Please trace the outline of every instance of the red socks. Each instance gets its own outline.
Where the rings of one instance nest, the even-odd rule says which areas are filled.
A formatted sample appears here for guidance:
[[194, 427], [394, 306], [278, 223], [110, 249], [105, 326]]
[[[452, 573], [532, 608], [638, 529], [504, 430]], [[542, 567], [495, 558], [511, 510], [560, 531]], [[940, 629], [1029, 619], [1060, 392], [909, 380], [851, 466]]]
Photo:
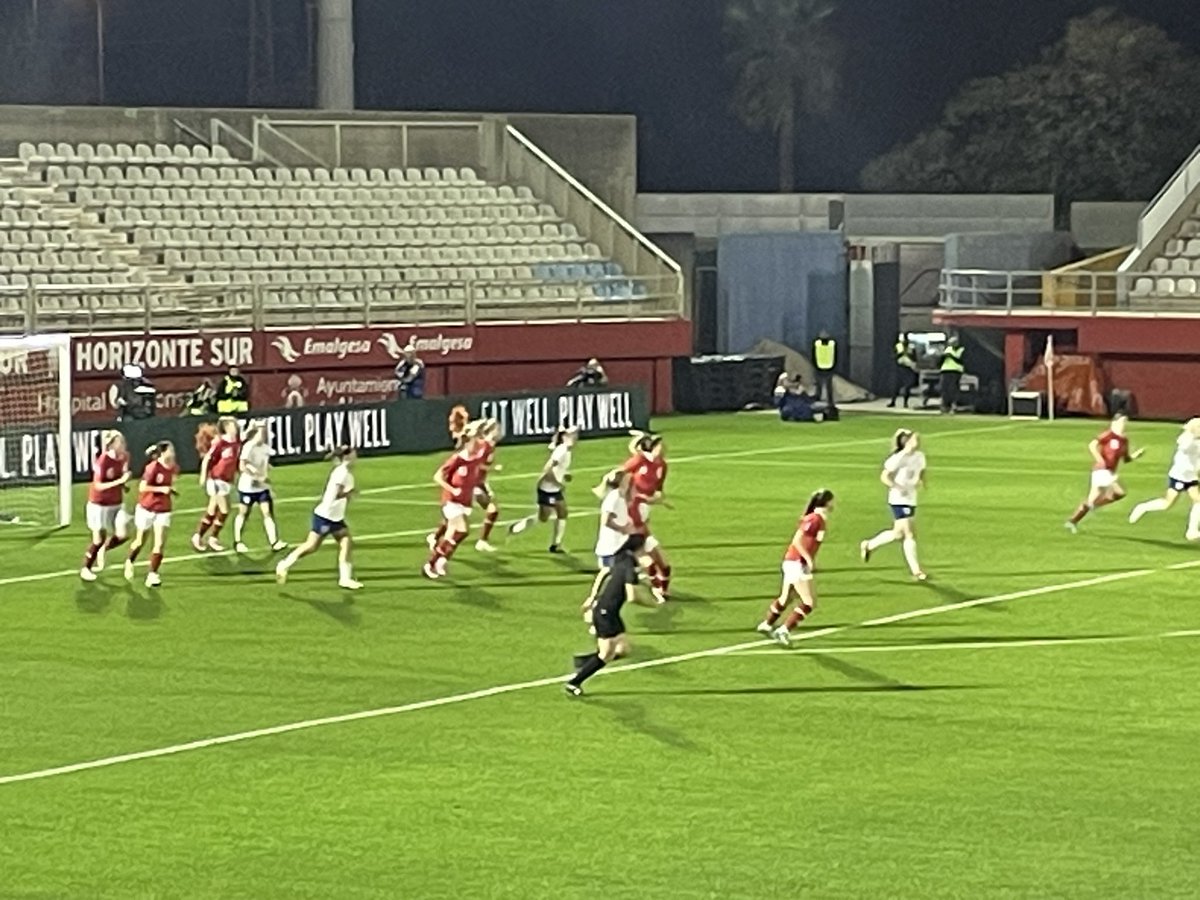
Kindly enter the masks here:
[[768, 625], [774, 625], [786, 607], [786, 601], [781, 601], [777, 599], [770, 604], [765, 621]]
[[212, 523], [212, 539], [217, 539], [227, 518], [226, 514], [220, 512], [216, 513]]
[[500, 510], [496, 509], [486, 514], [482, 527], [480, 536], [480, 540], [487, 541], [498, 519]]
[[90, 543], [83, 559], [83, 567], [90, 570], [94, 564], [101, 545], [96, 543]]
[[126, 537], [122, 538], [115, 535], [108, 539], [106, 545], [106, 550], [112, 550], [126, 542], [129, 539]]
[[133, 562], [137, 559], [141, 549], [140, 547], [131, 548], [127, 559], [131, 562]]
[[163, 553], [152, 553], [150, 558], [149, 571], [152, 573], [157, 573], [161, 565], [163, 558]]
[[790, 631], [806, 618], [812, 612], [813, 607], [802, 602], [794, 608], [785, 623], [786, 629]]
[[198, 524], [196, 531], [196, 536], [203, 538], [214, 524], [214, 516], [206, 513], [201, 519]]
[[429, 560], [429, 564], [432, 565], [440, 558], [448, 559], [452, 557], [458, 546], [466, 537], [468, 532], [464, 530], [452, 532], [447, 538], [438, 542], [432, 555]]

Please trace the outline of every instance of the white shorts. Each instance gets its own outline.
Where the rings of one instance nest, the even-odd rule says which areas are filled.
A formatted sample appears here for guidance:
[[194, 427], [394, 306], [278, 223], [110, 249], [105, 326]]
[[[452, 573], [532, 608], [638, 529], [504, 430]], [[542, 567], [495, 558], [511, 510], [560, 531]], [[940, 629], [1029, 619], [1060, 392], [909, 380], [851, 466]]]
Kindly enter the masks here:
[[647, 535], [645, 539], [644, 552], [652, 553], [661, 545], [654, 535]]
[[88, 529], [92, 531], [103, 531], [115, 533], [119, 514], [122, 510], [122, 505], [105, 506], [87, 502], [85, 516]]
[[812, 580], [813, 576], [802, 560], [784, 560], [781, 565], [784, 583], [788, 585], [796, 585], [802, 582], [807, 582]]
[[1098, 490], [1107, 490], [1117, 483], [1117, 476], [1115, 472], [1105, 469], [1093, 470], [1091, 474], [1091, 487]]
[[469, 518], [471, 511], [471, 506], [462, 504], [454, 501], [450, 501], [445, 503], [442, 508], [443, 517], [448, 521], [458, 518]]
[[146, 531], [150, 530], [156, 526], [169, 527], [171, 523], [171, 512], [154, 512], [139, 506], [135, 510], [134, 520], [136, 528], [140, 531]]
[[206, 493], [209, 497], [228, 496], [232, 493], [232, 487], [231, 483], [224, 481], [212, 479], [207, 479], [205, 485]]

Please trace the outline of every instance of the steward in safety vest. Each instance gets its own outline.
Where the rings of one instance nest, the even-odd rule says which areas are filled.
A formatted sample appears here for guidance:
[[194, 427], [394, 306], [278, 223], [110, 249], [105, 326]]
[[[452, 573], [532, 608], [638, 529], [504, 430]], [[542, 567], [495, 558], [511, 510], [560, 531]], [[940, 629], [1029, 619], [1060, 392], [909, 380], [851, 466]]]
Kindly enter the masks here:
[[218, 415], [225, 416], [237, 416], [249, 412], [249, 401], [250, 389], [248, 381], [240, 373], [238, 367], [232, 365], [226, 374], [220, 381], [216, 390], [216, 402]]
[[947, 345], [943, 351], [940, 368], [940, 378], [941, 412], [955, 414], [959, 395], [961, 379], [965, 369], [963, 361], [964, 349], [960, 344], [957, 337], [951, 337]]
[[835, 407], [833, 383], [837, 358], [837, 344], [827, 331], [822, 330], [813, 344], [812, 358], [815, 371], [815, 379], [816, 399], [821, 401], [823, 394], [830, 407]]

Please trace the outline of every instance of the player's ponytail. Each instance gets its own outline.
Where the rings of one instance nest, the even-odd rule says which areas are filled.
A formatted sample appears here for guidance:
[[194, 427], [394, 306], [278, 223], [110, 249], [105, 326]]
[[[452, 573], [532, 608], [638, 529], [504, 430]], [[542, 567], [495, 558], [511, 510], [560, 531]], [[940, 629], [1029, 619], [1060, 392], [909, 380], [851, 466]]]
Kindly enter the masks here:
[[101, 442], [103, 450], [108, 450], [112, 448], [115, 443], [123, 438], [123, 434], [118, 429], [107, 429], [101, 432]]
[[618, 468], [612, 470], [606, 474], [602, 481], [593, 489], [593, 494], [599, 498], [605, 497], [610, 491], [620, 489], [626, 474], [623, 469]]
[[913, 435], [913, 432], [907, 429], [901, 428], [896, 431], [894, 435], [894, 448], [893, 452], [899, 452], [905, 449], [906, 446]]
[[339, 463], [343, 462], [349, 457], [355, 453], [354, 448], [348, 445], [340, 445], [327, 453], [324, 457], [326, 461], [335, 461]]
[[811, 514], [818, 509], [827, 508], [832, 502], [834, 498], [833, 492], [828, 489], [820, 489], [812, 494], [805, 511], [806, 515]]
[[173, 449], [172, 442], [163, 440], [151, 445], [146, 449], [145, 454], [148, 461], [157, 461], [169, 451]]

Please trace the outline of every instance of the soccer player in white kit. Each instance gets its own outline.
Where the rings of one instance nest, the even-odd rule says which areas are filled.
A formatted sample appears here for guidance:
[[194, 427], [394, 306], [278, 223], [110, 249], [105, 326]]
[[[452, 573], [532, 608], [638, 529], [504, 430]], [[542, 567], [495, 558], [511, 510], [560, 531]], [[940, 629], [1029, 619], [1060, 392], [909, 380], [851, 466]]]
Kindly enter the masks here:
[[918, 491], [925, 486], [926, 457], [920, 449], [919, 435], [914, 431], [899, 429], [894, 436], [894, 451], [885, 462], [879, 479], [888, 489], [887, 501], [894, 517], [894, 526], [859, 544], [863, 562], [868, 562], [873, 552], [895, 541], [901, 541], [904, 555], [912, 576], [921, 582], [928, 578], [919, 565], [914, 522], [918, 500]]
[[1167, 477], [1167, 488], [1163, 497], [1138, 504], [1129, 516], [1129, 523], [1136, 523], [1147, 513], [1169, 510], [1180, 494], [1187, 493], [1192, 502], [1185, 538], [1190, 541], [1200, 541], [1200, 418], [1193, 418], [1186, 423], [1176, 442], [1176, 448]]
[[243, 539], [244, 526], [252, 508], [257, 505], [262, 514], [264, 531], [272, 551], [281, 551], [288, 546], [286, 542], [279, 539], [277, 525], [273, 516], [273, 498], [269, 478], [271, 452], [267, 442], [266, 424], [261, 419], [251, 423], [240, 453], [237, 485], [239, 505], [234, 524], [235, 548], [238, 553], [248, 553], [248, 548]]
[[536, 487], [538, 513], [534, 516], [527, 516], [511, 524], [508, 531], [513, 535], [520, 534], [536, 521], [545, 522], [550, 518], [551, 512], [555, 515], [553, 538], [549, 548], [550, 553], [561, 553], [568, 515], [565, 493], [566, 484], [571, 480], [570, 468], [572, 461], [572, 452], [578, 436], [578, 430], [574, 428], [559, 428], [550, 444], [551, 453], [543, 468]]
[[345, 518], [349, 498], [355, 492], [355, 480], [351, 470], [356, 458], [356, 451], [347, 445], [334, 450], [330, 456], [335, 464], [328, 477], [321, 501], [314, 508], [310, 533], [303, 542], [275, 567], [277, 580], [280, 584], [286, 583], [289, 571], [299, 559], [317, 550], [326, 537], [332, 535], [338, 544], [338, 586], [348, 590], [357, 590], [363, 585], [353, 578], [351, 560], [352, 539]]
[[598, 534], [594, 550], [599, 570], [594, 580], [588, 596], [583, 605], [585, 621], [590, 621], [591, 608], [603, 578], [612, 566], [613, 558], [631, 534], [637, 533], [637, 528], [630, 513], [630, 505], [634, 502], [632, 477], [621, 469], [614, 469], [594, 491], [603, 498], [600, 509]]

